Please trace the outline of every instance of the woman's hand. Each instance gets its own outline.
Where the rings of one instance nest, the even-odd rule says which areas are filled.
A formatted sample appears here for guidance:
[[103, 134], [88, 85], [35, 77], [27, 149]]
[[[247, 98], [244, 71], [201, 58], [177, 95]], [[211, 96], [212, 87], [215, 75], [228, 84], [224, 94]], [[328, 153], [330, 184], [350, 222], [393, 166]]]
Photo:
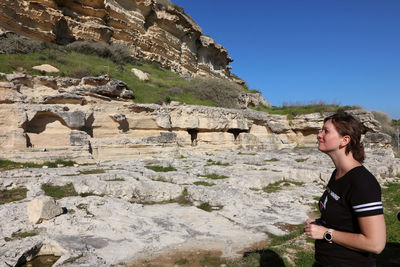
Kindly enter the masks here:
[[315, 220], [313, 219], [309, 219], [306, 221], [306, 225], [304, 229], [304, 230], [307, 236], [308, 237], [314, 239], [323, 239], [324, 233], [329, 229], [325, 227], [320, 225], [314, 224]]

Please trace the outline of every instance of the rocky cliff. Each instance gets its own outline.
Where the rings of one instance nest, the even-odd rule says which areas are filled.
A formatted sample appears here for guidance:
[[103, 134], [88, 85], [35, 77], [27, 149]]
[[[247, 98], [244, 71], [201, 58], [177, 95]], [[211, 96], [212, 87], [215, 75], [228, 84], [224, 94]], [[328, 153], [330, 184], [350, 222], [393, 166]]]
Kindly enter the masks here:
[[[61, 78], [52, 78], [45, 76], [32, 76], [24, 74], [0, 74], [4, 81], [0, 83], [0, 144], [1, 158], [12, 159], [19, 161], [39, 161], [61, 159], [73, 159], [77, 161], [86, 161], [117, 158], [118, 159], [165, 154], [187, 147], [210, 150], [233, 149], [262, 150], [288, 148], [303, 146], [315, 146], [316, 136], [322, 125], [323, 118], [327, 115], [317, 113], [298, 116], [291, 120], [283, 115], [274, 115], [247, 109], [231, 109], [183, 105], [173, 102], [169, 105], [145, 104], [137, 104], [132, 101], [133, 94], [122, 81], [112, 80], [108, 76], [92, 77], [85, 77], [81, 79]], [[390, 137], [380, 132], [380, 126], [371, 113], [365, 110], [348, 111], [359, 117], [364, 127], [364, 140], [367, 148], [390, 149]]]
[[203, 34], [201, 28], [187, 15], [172, 7], [158, 4], [153, 0], [89, 0], [79, 1], [45, 0], [26, 1], [2, 0], [0, 4], [0, 29], [14, 31], [24, 36], [60, 44], [67, 44], [77, 40], [89, 39], [97, 41], [123, 43], [130, 47], [132, 54], [135, 58], [158, 62], [163, 66], [179, 73], [200, 76], [211, 76], [234, 79], [230, 74], [230, 68], [228, 64], [233, 61], [228, 55], [227, 50], [208, 36]]

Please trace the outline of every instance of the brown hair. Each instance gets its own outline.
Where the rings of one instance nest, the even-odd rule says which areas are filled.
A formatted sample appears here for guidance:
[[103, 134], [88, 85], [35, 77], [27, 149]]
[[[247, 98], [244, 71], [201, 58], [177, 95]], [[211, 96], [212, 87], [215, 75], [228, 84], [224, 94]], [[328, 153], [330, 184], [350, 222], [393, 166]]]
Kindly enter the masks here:
[[361, 163], [365, 160], [365, 154], [363, 145], [361, 142], [361, 123], [355, 118], [351, 115], [346, 113], [337, 113], [324, 119], [324, 123], [329, 120], [330, 120], [335, 127], [338, 132], [341, 136], [346, 136], [346, 135], [350, 136], [350, 142], [347, 144], [345, 152], [347, 155], [351, 151], [354, 158]]

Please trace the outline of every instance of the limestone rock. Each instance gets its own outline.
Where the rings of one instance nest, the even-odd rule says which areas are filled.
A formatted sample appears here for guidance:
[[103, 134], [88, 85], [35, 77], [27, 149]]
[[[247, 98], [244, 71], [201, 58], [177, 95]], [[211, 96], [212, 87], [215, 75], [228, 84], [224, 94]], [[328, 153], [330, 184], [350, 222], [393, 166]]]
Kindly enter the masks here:
[[89, 142], [87, 133], [83, 131], [76, 130], [72, 130], [70, 134], [70, 145], [73, 146], [85, 146], [89, 145]]
[[0, 82], [0, 104], [5, 104], [18, 103], [23, 103], [26, 98], [26, 96], [25, 96], [19, 92], [19, 86], [16, 85], [12, 83], [6, 82]]
[[6, 79], [16, 85], [24, 85], [30, 87], [32, 87], [33, 83], [32, 81], [32, 77], [26, 74], [22, 73], [17, 73], [13, 74], [6, 74]]
[[391, 143], [392, 139], [391, 136], [388, 135], [384, 133], [367, 132], [363, 140], [364, 146], [369, 149], [379, 150], [380, 149], [387, 149], [391, 147]]
[[107, 84], [95, 87], [91, 89], [90, 88], [90, 92], [110, 97], [119, 97], [129, 99], [133, 99], [134, 97], [133, 92], [129, 90], [127, 86], [124, 82], [116, 80], [110, 80]]
[[76, 104], [83, 105], [87, 103], [87, 101], [85, 97], [76, 94], [66, 93], [62, 93], [64, 94], [50, 95], [52, 96], [46, 95], [44, 95], [43, 98], [42, 103], [45, 104]]
[[37, 70], [43, 72], [54, 73], [58, 73], [59, 71], [58, 69], [51, 65], [47, 64], [44, 64], [40, 65], [32, 67], [32, 69]]
[[163, 66], [179, 73], [188, 74], [192, 76], [204, 75], [237, 80], [231, 77], [229, 64], [232, 60], [228, 55], [228, 51], [211, 38], [202, 34], [202, 30], [189, 16], [170, 6], [161, 5], [152, 0], [118, 1], [51, 1], [47, 0], [35, 1], [23, 1], [5, 0], [0, 3], [0, 27], [24, 36], [59, 44], [68, 44], [77, 40], [88, 39], [92, 40], [125, 44], [135, 58], [158, 62]]
[[134, 68], [131, 69], [131, 70], [140, 81], [149, 81], [149, 75], [148, 73], [144, 73], [144, 72], [138, 69]]
[[270, 107], [271, 105], [269, 102], [264, 99], [261, 93], [243, 93], [239, 95], [238, 102], [240, 107], [243, 108], [261, 106], [266, 107]]
[[364, 128], [364, 132], [369, 132], [367, 131], [375, 132], [379, 132], [381, 127], [380, 123], [374, 119], [374, 118], [373, 114], [369, 111], [362, 109], [357, 109], [353, 110], [349, 110], [345, 112], [353, 115], [359, 119]]
[[48, 220], [53, 218], [63, 213], [63, 209], [54, 202], [56, 201], [52, 198], [47, 196], [43, 196], [34, 199], [30, 201], [27, 205], [27, 209], [29, 220], [32, 224], [36, 224], [40, 223], [44, 220]]
[[55, 89], [57, 89], [58, 88], [57, 83], [57, 79], [53, 77], [45, 76], [33, 76], [34, 84], [41, 85]]

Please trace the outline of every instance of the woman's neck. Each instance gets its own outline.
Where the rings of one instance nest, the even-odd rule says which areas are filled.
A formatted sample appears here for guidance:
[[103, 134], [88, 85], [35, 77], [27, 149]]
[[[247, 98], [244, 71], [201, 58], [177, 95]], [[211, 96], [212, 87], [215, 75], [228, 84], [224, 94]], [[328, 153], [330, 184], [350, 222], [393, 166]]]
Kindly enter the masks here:
[[335, 155], [330, 155], [331, 158], [336, 168], [336, 173], [335, 178], [338, 179], [342, 177], [349, 171], [354, 168], [358, 166], [361, 166], [361, 163], [354, 159], [354, 158], [351, 152], [346, 155], [347, 154], [342, 154], [334, 156]]

